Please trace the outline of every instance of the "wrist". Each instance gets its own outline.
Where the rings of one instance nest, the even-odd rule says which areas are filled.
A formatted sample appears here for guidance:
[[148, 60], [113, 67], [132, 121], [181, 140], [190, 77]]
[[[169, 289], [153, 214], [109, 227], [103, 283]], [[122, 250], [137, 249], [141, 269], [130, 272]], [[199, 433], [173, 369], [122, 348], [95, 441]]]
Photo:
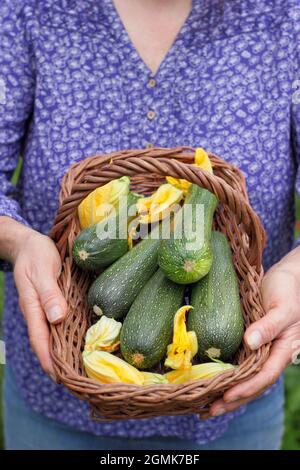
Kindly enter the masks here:
[[300, 286], [300, 246], [290, 252], [275, 265], [271, 268], [271, 272], [275, 269], [282, 271], [288, 272], [296, 277], [297, 280]]
[[5, 217], [0, 217], [0, 258], [1, 258], [15, 265], [16, 260], [21, 249], [27, 241], [29, 237], [38, 234], [34, 230], [20, 223], [9, 217], [3, 216]]

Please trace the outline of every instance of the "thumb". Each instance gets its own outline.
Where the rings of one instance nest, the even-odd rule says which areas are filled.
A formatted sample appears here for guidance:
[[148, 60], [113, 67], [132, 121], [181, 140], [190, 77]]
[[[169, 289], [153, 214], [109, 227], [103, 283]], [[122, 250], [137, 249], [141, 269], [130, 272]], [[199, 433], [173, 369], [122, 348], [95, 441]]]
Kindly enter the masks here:
[[255, 350], [264, 344], [268, 343], [275, 339], [289, 324], [289, 317], [287, 309], [285, 306], [281, 306], [270, 309], [265, 316], [261, 319], [252, 324], [247, 330], [245, 334], [245, 339], [250, 349]]
[[40, 302], [49, 322], [52, 323], [57, 323], [63, 320], [66, 314], [67, 310], [67, 305], [65, 300], [58, 285], [55, 277], [48, 275], [50, 276], [45, 276], [41, 281], [40, 279], [36, 287]]

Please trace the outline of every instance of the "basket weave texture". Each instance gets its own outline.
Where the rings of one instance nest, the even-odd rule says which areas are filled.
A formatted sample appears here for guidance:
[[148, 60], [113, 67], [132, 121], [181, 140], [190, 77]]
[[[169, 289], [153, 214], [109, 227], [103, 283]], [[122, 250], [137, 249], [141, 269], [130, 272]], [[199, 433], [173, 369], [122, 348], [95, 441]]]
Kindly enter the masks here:
[[194, 149], [187, 147], [171, 149], [160, 148], [137, 150], [129, 150], [91, 157], [71, 166], [62, 181], [60, 196], [60, 205], [50, 235], [55, 242], [62, 261], [62, 270], [59, 280], [59, 285], [67, 301], [68, 311], [66, 319], [60, 324], [51, 326], [50, 348], [58, 381], [63, 384], [76, 396], [90, 403], [93, 418], [102, 420], [137, 418], [147, 418], [162, 415], [176, 415], [194, 413], [201, 415], [206, 412], [210, 403], [223, 394], [225, 390], [258, 372], [268, 357], [270, 345], [265, 345], [253, 353], [244, 342], [237, 353], [234, 361], [239, 367], [210, 379], [193, 381], [178, 385], [164, 385], [142, 386], [119, 383], [115, 384], [101, 384], [87, 377], [83, 367], [81, 353], [83, 349], [85, 334], [91, 323], [92, 315], [87, 304], [87, 293], [91, 280], [91, 275], [80, 270], [72, 259], [72, 245], [80, 230], [77, 208], [81, 201], [94, 189], [127, 174], [131, 179], [131, 188], [136, 192], [147, 195], [151, 194], [164, 181], [166, 176], [185, 179], [210, 191], [218, 197], [220, 204], [215, 216], [215, 229], [222, 231], [227, 237], [231, 245], [235, 267], [238, 277], [244, 317], [245, 328], [264, 315], [260, 290], [260, 286], [263, 274], [261, 263], [265, 237], [263, 228], [258, 217], [249, 204], [244, 177], [240, 170], [213, 154], [209, 154], [214, 170], [213, 175], [192, 165], [194, 161]]

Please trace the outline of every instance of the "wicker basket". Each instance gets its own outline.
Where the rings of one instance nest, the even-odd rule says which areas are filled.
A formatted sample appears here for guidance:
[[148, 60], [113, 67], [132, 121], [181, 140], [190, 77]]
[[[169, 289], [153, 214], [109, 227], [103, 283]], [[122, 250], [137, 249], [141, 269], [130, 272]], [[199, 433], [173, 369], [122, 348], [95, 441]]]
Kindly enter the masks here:
[[60, 196], [60, 205], [51, 234], [60, 253], [63, 265], [59, 283], [68, 305], [67, 317], [60, 325], [51, 325], [51, 352], [58, 380], [68, 388], [74, 395], [89, 402], [93, 411], [93, 417], [103, 420], [137, 418], [147, 418], [162, 415], [177, 415], [191, 413], [205, 413], [209, 404], [231, 386], [250, 377], [259, 371], [269, 355], [269, 344], [252, 353], [246, 344], [242, 344], [235, 358], [236, 368], [211, 379], [194, 381], [179, 385], [138, 386], [119, 383], [107, 385], [101, 384], [87, 377], [83, 368], [81, 354], [84, 344], [85, 333], [91, 323], [91, 315], [86, 300], [87, 291], [91, 281], [90, 275], [79, 270], [74, 263], [71, 255], [73, 242], [80, 229], [77, 214], [77, 205], [94, 189], [124, 175], [131, 176], [132, 190], [146, 195], [151, 194], [164, 180], [167, 175], [188, 180], [211, 191], [218, 197], [220, 204], [215, 217], [215, 228], [225, 233], [231, 244], [236, 271], [238, 275], [245, 323], [246, 327], [264, 315], [260, 291], [260, 284], [263, 273], [261, 265], [262, 253], [265, 241], [264, 231], [259, 219], [248, 202], [244, 177], [238, 169], [214, 155], [210, 155], [214, 170], [214, 176], [192, 165], [194, 158], [194, 148], [164, 149], [130, 150], [92, 157], [71, 166], [68, 172], [63, 178]]

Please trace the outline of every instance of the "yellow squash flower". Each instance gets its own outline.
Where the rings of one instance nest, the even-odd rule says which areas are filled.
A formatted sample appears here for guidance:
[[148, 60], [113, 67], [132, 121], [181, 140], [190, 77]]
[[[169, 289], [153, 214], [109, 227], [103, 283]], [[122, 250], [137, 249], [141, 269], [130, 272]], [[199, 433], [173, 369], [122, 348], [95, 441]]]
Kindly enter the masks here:
[[[213, 173], [212, 165], [207, 153], [206, 152], [203, 148], [197, 148], [195, 152], [195, 156], [194, 165], [195, 166], [199, 167], [211, 173]], [[169, 177], [166, 177], [167, 182], [173, 185], [177, 188], [181, 190], [185, 193], [187, 192], [191, 184], [191, 183], [184, 179], [179, 179], [168, 176]]]
[[212, 165], [207, 153], [203, 148], [196, 148], [195, 155], [195, 166], [197, 166], [211, 173], [213, 173]]
[[134, 233], [133, 231], [129, 233], [128, 236], [128, 248], [130, 251], [133, 247], [133, 237]]
[[175, 370], [165, 374], [165, 376], [169, 383], [177, 385], [193, 380], [207, 379], [226, 371], [236, 367], [231, 364], [225, 363], [219, 362], [212, 362], [194, 365], [189, 369], [185, 370]]
[[191, 183], [184, 179], [179, 179], [169, 176], [167, 176], [166, 179], [169, 184], [171, 184], [178, 189], [182, 190], [184, 193], [185, 194], [186, 194], [191, 184]]
[[165, 366], [174, 369], [188, 369], [192, 367], [192, 358], [197, 354], [198, 348], [197, 338], [194, 331], [187, 332], [186, 325], [186, 313], [193, 307], [187, 305], [180, 308], [175, 314], [174, 321], [173, 342], [168, 346], [167, 353], [167, 357], [165, 361]]
[[130, 229], [128, 235], [128, 249], [130, 250], [133, 248], [134, 244], [134, 240], [137, 234], [137, 227], [139, 224], [139, 220], [137, 217], [134, 222], [134, 224]]
[[128, 196], [129, 192], [130, 178], [125, 176], [112, 181], [96, 189], [92, 192], [82, 201], [78, 207], [78, 214], [81, 228], [84, 229], [91, 225], [95, 224], [106, 218], [113, 210], [118, 208], [120, 198]]
[[85, 351], [89, 352], [96, 350], [104, 350], [108, 352], [112, 352], [118, 349], [120, 342], [119, 340], [122, 323], [116, 321], [115, 319], [102, 316], [100, 320], [89, 328], [87, 331], [85, 339]]
[[182, 190], [177, 188], [170, 184], [163, 184], [149, 197], [141, 198], [137, 203], [137, 209], [140, 216], [139, 223], [144, 224], [153, 223], [163, 219], [166, 215], [170, 214], [174, 205], [179, 203], [183, 198], [184, 194]]
[[95, 350], [90, 352], [86, 351], [83, 352], [83, 361], [86, 373], [91, 378], [104, 384], [121, 383], [119, 382], [130, 384], [143, 385], [144, 381], [143, 374], [125, 361], [114, 355], [104, 351], [99, 351]]
[[168, 380], [167, 379], [163, 374], [159, 374], [147, 372], [142, 372], [143, 378], [144, 376], [144, 381], [143, 385], [151, 385], [168, 384]]

